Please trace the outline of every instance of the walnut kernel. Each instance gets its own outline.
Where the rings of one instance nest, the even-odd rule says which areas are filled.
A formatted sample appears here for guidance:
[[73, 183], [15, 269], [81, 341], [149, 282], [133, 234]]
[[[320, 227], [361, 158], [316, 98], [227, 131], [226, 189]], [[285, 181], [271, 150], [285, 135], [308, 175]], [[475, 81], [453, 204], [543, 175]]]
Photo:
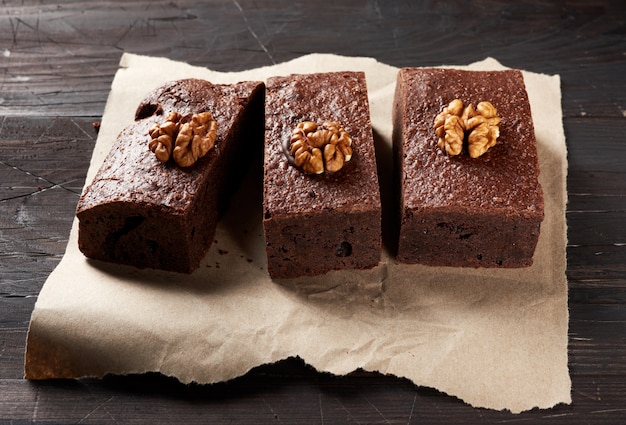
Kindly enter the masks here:
[[166, 162], [170, 157], [172, 153], [175, 141], [179, 128], [179, 123], [182, 117], [178, 112], [172, 112], [167, 117], [165, 122], [160, 125], [156, 125], [149, 130], [149, 134], [151, 138], [149, 145], [150, 150], [154, 153], [159, 161]]
[[185, 117], [176, 112], [171, 112], [163, 124], [155, 125], [149, 132], [151, 139], [149, 143], [149, 148], [161, 162], [166, 162], [172, 157], [180, 167], [187, 167], [192, 165], [200, 158], [213, 148], [217, 134], [217, 124], [210, 112], [204, 112]]
[[435, 117], [434, 124], [435, 132], [438, 138], [438, 146], [449, 155], [458, 155], [462, 152], [464, 140], [467, 139], [468, 154], [473, 158], [479, 157], [496, 144], [499, 133], [499, 127], [500, 119], [497, 115], [497, 109], [489, 102], [480, 102], [476, 108], [471, 104], [464, 108], [461, 99], [454, 99], [450, 104], [443, 108], [442, 112]]
[[292, 133], [289, 150], [294, 160], [295, 165], [307, 173], [314, 174], [331, 173], [339, 171], [352, 157], [352, 140], [348, 132], [343, 128], [339, 122], [324, 121], [321, 125], [311, 121], [299, 122]]
[[213, 148], [217, 134], [217, 124], [210, 112], [201, 112], [203, 113], [193, 115], [190, 121], [181, 125], [173, 152], [173, 156], [176, 163], [182, 167], [187, 167], [192, 165], [200, 158]]

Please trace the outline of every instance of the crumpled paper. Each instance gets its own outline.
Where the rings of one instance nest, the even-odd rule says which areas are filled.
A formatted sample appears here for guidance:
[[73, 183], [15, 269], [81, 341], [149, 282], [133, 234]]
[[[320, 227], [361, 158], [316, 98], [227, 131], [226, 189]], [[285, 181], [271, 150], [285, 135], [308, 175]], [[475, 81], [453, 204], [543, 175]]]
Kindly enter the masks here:
[[[188, 275], [113, 265], [86, 259], [77, 249], [77, 220], [73, 224], [66, 253], [44, 285], [32, 314], [25, 361], [25, 377], [31, 379], [100, 377], [107, 373], [124, 374], [156, 371], [184, 382], [212, 383], [237, 377], [255, 367], [297, 355], [318, 370], [343, 375], [358, 368], [407, 378], [419, 386], [431, 387], [459, 398], [474, 406], [516, 412], [571, 402], [567, 355], [568, 307], [565, 271], [566, 224], [565, 220], [567, 159], [561, 112], [560, 78], [524, 71], [535, 125], [546, 213], [532, 268], [501, 270], [433, 267], [398, 264], [385, 252], [380, 265], [372, 270], [333, 272], [323, 276], [275, 282], [267, 274], [261, 218], [261, 169], [253, 167], [218, 227], [215, 242], [199, 270]], [[263, 80], [274, 75], [362, 69], [366, 73], [373, 125], [381, 157], [383, 189], [389, 191], [387, 173], [391, 163], [391, 108], [397, 69], [370, 59], [321, 54], [309, 55], [278, 65], [233, 73], [222, 73], [165, 59], [124, 54], [112, 85], [86, 182], [92, 179], [118, 132], [132, 121], [137, 103], [153, 88], [173, 79], [197, 77], [221, 84], [245, 80]], [[464, 68], [473, 69], [504, 69], [496, 60], [487, 59]]]

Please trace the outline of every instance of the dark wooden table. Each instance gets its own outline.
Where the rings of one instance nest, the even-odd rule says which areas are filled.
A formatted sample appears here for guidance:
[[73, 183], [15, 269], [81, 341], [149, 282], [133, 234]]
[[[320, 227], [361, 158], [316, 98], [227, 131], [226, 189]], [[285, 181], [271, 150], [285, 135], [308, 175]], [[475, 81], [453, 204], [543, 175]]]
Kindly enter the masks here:
[[[308, 1], [165, 1], [49, 2], [8, 0], [0, 5], [0, 423], [185, 423], [202, 422], [327, 424], [332, 423], [496, 423], [500, 422], [626, 424], [626, 33], [626, 4], [622, 0], [549, 2], [529, 1]], [[461, 401], [401, 379], [358, 371], [344, 378], [317, 373], [296, 358], [258, 368], [232, 382], [209, 386], [186, 386], [157, 374], [76, 381], [29, 382], [22, 379], [26, 333], [31, 313], [41, 287], [63, 255], [96, 136], [93, 125], [100, 118], [122, 51], [165, 57], [219, 70], [239, 70], [282, 62], [313, 51], [372, 57], [394, 66], [466, 64], [492, 55], [505, 65], [542, 73], [561, 74], [564, 120], [569, 155], [568, 267], [570, 318], [569, 353], [573, 404], [518, 414], [470, 408]]]

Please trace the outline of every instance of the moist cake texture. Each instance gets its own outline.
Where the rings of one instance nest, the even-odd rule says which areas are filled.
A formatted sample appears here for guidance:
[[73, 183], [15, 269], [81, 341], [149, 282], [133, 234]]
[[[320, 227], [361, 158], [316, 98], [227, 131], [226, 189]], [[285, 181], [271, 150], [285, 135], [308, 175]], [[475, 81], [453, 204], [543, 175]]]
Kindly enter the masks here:
[[[85, 189], [77, 206], [77, 216], [79, 220], [79, 248], [86, 256], [94, 259], [146, 268], [150, 268], [189, 273], [196, 269], [213, 241], [216, 224], [240, 178], [246, 171], [251, 155], [262, 147], [264, 83], [260, 82], [243, 82], [231, 85], [217, 85], [200, 79], [187, 79], [172, 82], [156, 89], [145, 98], [138, 107], [135, 121], [120, 133], [92, 182]], [[182, 167], [171, 161], [162, 163], [149, 148], [150, 130], [155, 124], [161, 124], [172, 111], [185, 116], [206, 111], [210, 112], [218, 125], [214, 147], [190, 167]]]
[[[381, 207], [372, 129], [371, 125], [365, 75], [360, 72], [337, 72], [269, 78], [267, 82], [266, 101], [266, 123], [264, 169], [264, 227], [269, 275], [274, 278], [290, 278], [307, 275], [319, 275], [331, 270], [372, 268], [379, 263], [381, 250]], [[333, 121], [341, 123], [352, 139], [353, 156], [339, 171], [317, 175], [307, 173], [294, 165], [287, 146], [294, 128], [302, 121], [319, 122]]]
[[[538, 180], [539, 168], [532, 116], [522, 74], [517, 70], [495, 71], [476, 71], [404, 68], [398, 73], [393, 112], [393, 144], [396, 167], [395, 173], [399, 213], [397, 259], [402, 262], [442, 266], [489, 267], [523, 267], [531, 265], [544, 214], [543, 192]], [[483, 101], [491, 102], [501, 118], [497, 143], [481, 156], [472, 159], [465, 151], [453, 157], [439, 147], [433, 124], [436, 116], [455, 98], [474, 106]]]

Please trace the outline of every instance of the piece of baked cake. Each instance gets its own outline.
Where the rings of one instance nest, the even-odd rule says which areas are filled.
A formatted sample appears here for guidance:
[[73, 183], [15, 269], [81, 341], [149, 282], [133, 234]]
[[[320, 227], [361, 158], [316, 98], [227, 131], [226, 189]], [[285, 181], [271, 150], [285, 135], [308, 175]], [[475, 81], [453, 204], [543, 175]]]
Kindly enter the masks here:
[[267, 82], [266, 95], [266, 123], [264, 169], [264, 216], [263, 220], [269, 275], [274, 278], [290, 278], [323, 274], [331, 270], [372, 268], [379, 263], [381, 251], [381, 206], [376, 162], [365, 75], [361, 72], [334, 72], [269, 78]]
[[264, 83], [260, 82], [243, 82], [231, 85], [219, 85], [197, 79], [187, 79], [168, 83], [149, 94], [138, 107], [135, 122], [121, 132], [93, 180], [85, 189], [76, 208], [79, 221], [79, 247], [86, 257], [144, 268], [150, 268], [189, 273], [196, 269], [212, 243], [217, 222], [241, 176], [245, 174], [251, 155], [261, 150], [263, 134]]
[[404, 68], [398, 73], [393, 112], [393, 144], [396, 169], [396, 187], [398, 191], [399, 219], [397, 259], [402, 262], [442, 266], [495, 267], [523, 267], [531, 265], [544, 214], [544, 205], [542, 189], [538, 180], [539, 168], [535, 135], [529, 102], [521, 72], [517, 70], [493, 71], [472, 71], [445, 69], [426, 69]]

